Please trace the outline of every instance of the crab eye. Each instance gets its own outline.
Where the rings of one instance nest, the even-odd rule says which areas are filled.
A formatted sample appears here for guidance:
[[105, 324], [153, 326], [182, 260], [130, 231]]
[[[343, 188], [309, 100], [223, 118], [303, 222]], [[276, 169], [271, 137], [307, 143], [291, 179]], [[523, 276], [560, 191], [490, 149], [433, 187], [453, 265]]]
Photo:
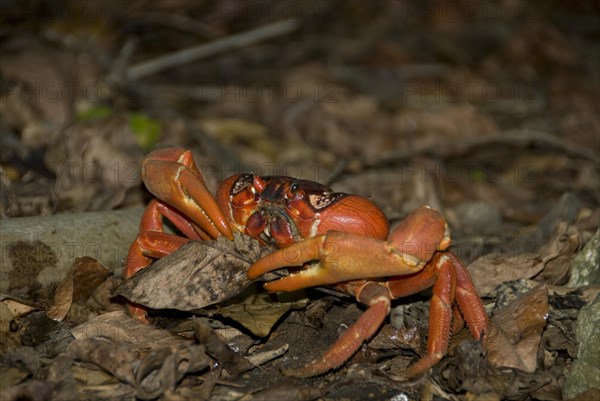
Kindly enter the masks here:
[[299, 191], [299, 186], [297, 183], [293, 183], [286, 188], [284, 195], [287, 200], [292, 200], [301, 197], [301, 194], [299, 194], [300, 190]]
[[253, 176], [252, 182], [253, 184], [253, 188], [258, 192], [262, 192], [264, 191], [266, 187], [266, 183], [261, 177], [257, 176]]

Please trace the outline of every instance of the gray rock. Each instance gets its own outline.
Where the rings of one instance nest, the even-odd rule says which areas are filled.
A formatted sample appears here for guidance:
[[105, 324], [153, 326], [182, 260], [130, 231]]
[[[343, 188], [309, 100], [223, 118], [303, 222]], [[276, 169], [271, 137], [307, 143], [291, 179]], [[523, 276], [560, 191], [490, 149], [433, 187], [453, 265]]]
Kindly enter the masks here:
[[600, 285], [600, 229], [598, 229], [582, 250], [574, 257], [571, 267], [571, 276], [567, 286], [572, 287], [577, 287], [591, 285]]
[[577, 335], [578, 345], [577, 358], [574, 362], [570, 371], [566, 376], [566, 381], [563, 391], [563, 396], [565, 400], [571, 399], [581, 394], [590, 389], [596, 389], [600, 388], [600, 327], [597, 323], [600, 319], [600, 299], [596, 297], [596, 300], [591, 304], [582, 308], [578, 316], [577, 325]]

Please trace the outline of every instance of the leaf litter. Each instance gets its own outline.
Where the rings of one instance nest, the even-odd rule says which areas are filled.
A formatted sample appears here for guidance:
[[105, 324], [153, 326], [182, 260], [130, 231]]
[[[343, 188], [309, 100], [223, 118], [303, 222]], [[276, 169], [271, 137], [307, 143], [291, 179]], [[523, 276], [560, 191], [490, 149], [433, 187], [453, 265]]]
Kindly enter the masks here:
[[[300, 22], [301, 29], [282, 39], [268, 40], [130, 81], [125, 77], [141, 63], [169, 52], [273, 23], [272, 18], [261, 19], [253, 4], [232, 12], [226, 4], [183, 3], [178, 6], [161, 1], [130, 3], [125, 24], [106, 2], [96, 23], [79, 23], [77, 4], [65, 5], [67, 12], [30, 22], [34, 5], [25, 13], [6, 8], [11, 27], [1, 42], [2, 150], [0, 157], [2, 218], [53, 214], [60, 221], [60, 212], [106, 210], [148, 203], [139, 179], [139, 163], [150, 145], [192, 148], [211, 189], [232, 173], [250, 169], [262, 174], [287, 174], [328, 183], [337, 190], [363, 194], [379, 204], [394, 223], [423, 202], [441, 209], [452, 224], [455, 250], [467, 264], [492, 319], [490, 330], [482, 342], [473, 342], [467, 332], [456, 326], [449, 353], [428, 375], [412, 383], [396, 383], [388, 377], [393, 366], [406, 366], [425, 351], [428, 326], [427, 294], [395, 301], [389, 323], [342, 368], [318, 378], [295, 381], [282, 377], [279, 370], [301, 365], [324, 351], [364, 310], [350, 298], [323, 288], [287, 295], [266, 294], [244, 276], [249, 263], [270, 250], [237, 235], [236, 242], [191, 243], [125, 282], [95, 262], [93, 253], [74, 260], [73, 270], [50, 286], [35, 286], [35, 275], [23, 279], [32, 289], [3, 287], [0, 299], [0, 398], [43, 400], [115, 399], [298, 400], [322, 399], [581, 400], [598, 399], [597, 345], [593, 322], [597, 321], [598, 285], [597, 243], [600, 196], [598, 159], [597, 66], [591, 41], [597, 36], [596, 11], [581, 3], [539, 5], [529, 2], [497, 4], [503, 16], [524, 16], [492, 24], [418, 16], [411, 24], [403, 19], [402, 3], [334, 2], [307, 11], [318, 19]], [[124, 296], [152, 307], [152, 325], [141, 325], [123, 313]], [[288, 1], [260, 5], [272, 16]], [[50, 87], [74, 96], [48, 97]], [[81, 88], [101, 89], [97, 97], [82, 94]], [[242, 96], [260, 88], [264, 96]], [[122, 241], [114, 247], [125, 251], [129, 244]], [[457, 4], [458, 10], [470, 11], [469, 4]], [[447, 92], [463, 86], [463, 93]], [[500, 96], [491, 100], [489, 89]]]

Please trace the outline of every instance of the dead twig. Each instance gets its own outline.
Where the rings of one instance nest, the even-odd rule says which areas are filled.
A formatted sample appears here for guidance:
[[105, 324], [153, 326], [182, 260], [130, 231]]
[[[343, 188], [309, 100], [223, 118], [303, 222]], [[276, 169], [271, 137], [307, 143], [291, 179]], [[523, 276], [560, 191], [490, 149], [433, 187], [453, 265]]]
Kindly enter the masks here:
[[281, 36], [289, 33], [297, 29], [300, 25], [297, 21], [293, 20], [280, 21], [251, 30], [236, 34], [201, 45], [185, 49], [144, 62], [140, 63], [129, 68], [127, 75], [129, 80], [137, 80], [159, 72], [168, 69], [180, 66], [220, 53], [240, 48], [254, 44], [261, 41]]
[[157, 25], [184, 32], [204, 37], [213, 37], [219, 34], [222, 30], [205, 23], [201, 22], [193, 18], [178, 14], [161, 12], [149, 11], [138, 14], [137, 22], [145, 24], [149, 26]]

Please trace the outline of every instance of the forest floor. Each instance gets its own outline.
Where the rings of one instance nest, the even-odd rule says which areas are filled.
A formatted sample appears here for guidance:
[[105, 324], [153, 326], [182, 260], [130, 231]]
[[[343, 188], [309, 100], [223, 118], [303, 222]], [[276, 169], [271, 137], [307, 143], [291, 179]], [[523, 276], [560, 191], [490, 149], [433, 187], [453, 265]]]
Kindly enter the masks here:
[[[142, 0], [129, 2], [1, 2], [0, 11], [1, 248], [0, 285], [0, 400], [94, 400], [141, 399], [178, 400], [510, 400], [600, 400], [599, 341], [600, 239], [600, 18], [597, 4], [583, 2], [351, 1], [225, 1]], [[231, 174], [284, 175], [323, 183], [335, 191], [359, 194], [372, 200], [387, 215], [392, 228], [422, 204], [440, 210], [452, 232], [451, 250], [464, 262], [491, 321], [483, 339], [474, 340], [467, 328], [454, 330], [446, 356], [428, 372], [412, 380], [398, 380], [402, 370], [426, 354], [431, 290], [393, 301], [391, 314], [379, 331], [339, 368], [314, 378], [296, 378], [280, 372], [300, 368], [327, 350], [367, 309], [353, 298], [320, 286], [288, 294], [270, 294], [243, 278], [234, 289], [226, 281], [268, 252], [247, 238], [194, 245], [211, 257], [199, 262], [182, 249], [150, 267], [144, 281], [123, 283], [122, 264], [137, 231], [141, 210], [152, 198], [140, 178], [142, 158], [153, 149], [168, 146], [190, 149], [211, 193]], [[177, 281], [178, 273], [165, 280], [160, 266], [192, 267], [216, 299], [200, 299], [204, 293]], [[149, 311], [149, 325], [128, 316], [122, 295], [159, 309]], [[215, 259], [230, 261], [216, 270]]]

